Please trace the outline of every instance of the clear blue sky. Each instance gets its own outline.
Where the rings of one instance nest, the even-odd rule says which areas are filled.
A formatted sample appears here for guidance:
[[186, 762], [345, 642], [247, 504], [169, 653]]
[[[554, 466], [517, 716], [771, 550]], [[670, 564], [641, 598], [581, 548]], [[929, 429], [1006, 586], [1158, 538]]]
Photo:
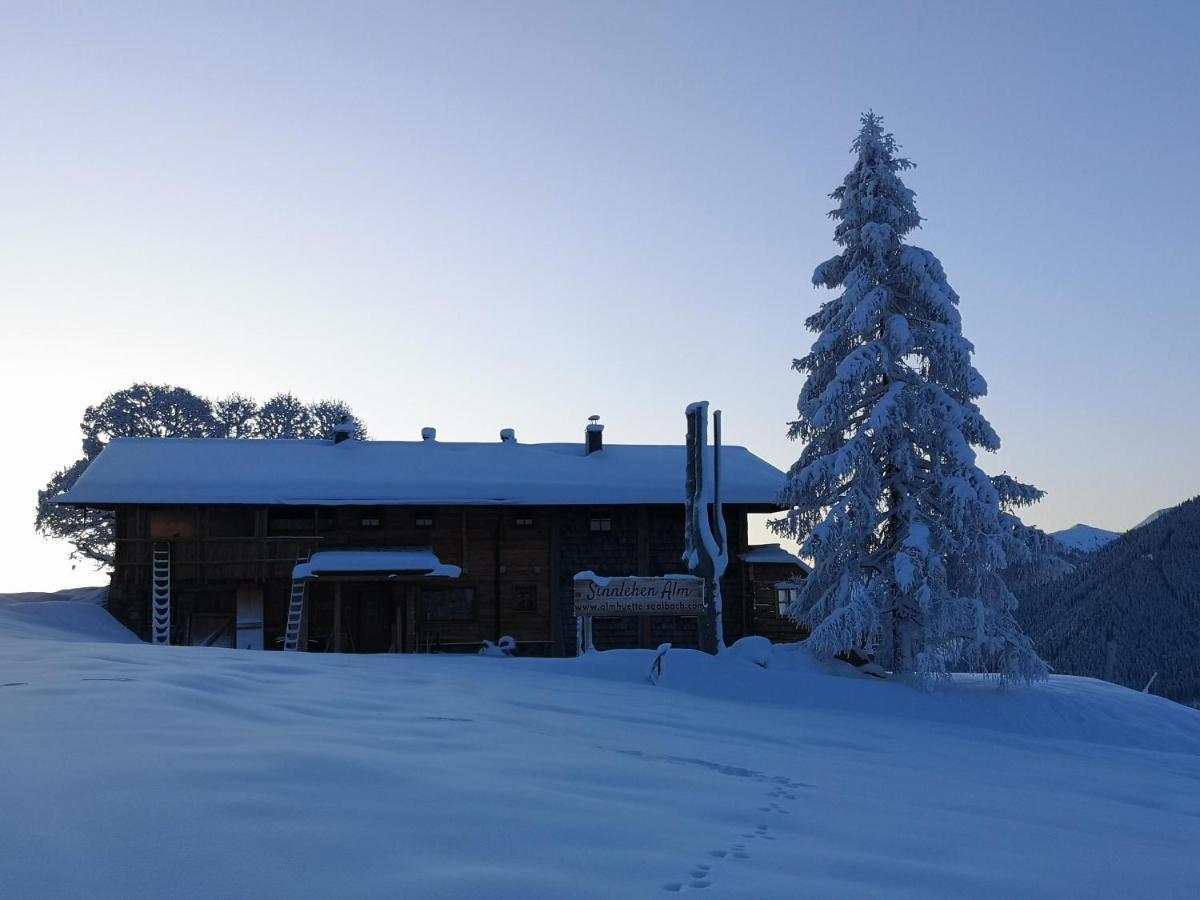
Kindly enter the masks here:
[[704, 397], [725, 409], [727, 437], [784, 468], [799, 452], [784, 436], [800, 384], [788, 363], [812, 342], [802, 323], [823, 297], [808, 285], [813, 266], [833, 253], [827, 196], [852, 164], [847, 150], [862, 109], [875, 108], [919, 166], [908, 178], [927, 223], [914, 239], [943, 259], [991, 392], [983, 404], [1005, 445], [988, 467], [1036, 482], [1051, 494], [1028, 518], [1050, 529], [1082, 522], [1123, 530], [1153, 510], [1197, 493], [1200, 293], [1194, 273], [1200, 210], [1200, 3], [738, 3], [6, 4], [0, 9], [0, 294], [4, 311], [0, 371], [8, 427], [0, 514], [5, 590], [52, 588], [97, 577], [66, 569], [63, 550], [32, 537], [34, 493], [54, 469], [76, 458], [81, 409], [135, 380], [178, 383], [199, 392], [346, 398], [381, 438], [414, 439], [425, 424], [451, 439], [491, 439], [506, 425], [527, 441], [580, 438], [587, 414], [602, 413], [612, 442], [679, 441], [686, 402]]

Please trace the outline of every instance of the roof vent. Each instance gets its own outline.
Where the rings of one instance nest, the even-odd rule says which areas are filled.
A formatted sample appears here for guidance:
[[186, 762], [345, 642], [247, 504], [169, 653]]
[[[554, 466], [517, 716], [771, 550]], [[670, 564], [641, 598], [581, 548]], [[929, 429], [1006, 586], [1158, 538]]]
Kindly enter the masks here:
[[598, 415], [593, 415], [589, 417], [589, 423], [585, 430], [585, 455], [589, 455], [603, 449], [603, 440], [602, 435], [604, 426], [600, 424]]
[[436, 428], [432, 427], [424, 427], [421, 431], [421, 437], [424, 442], [432, 442], [436, 441]]
[[357, 427], [354, 421], [347, 417], [334, 426], [333, 433], [333, 443], [336, 445], [355, 437], [357, 434]]
[[516, 439], [515, 430], [511, 428], [505, 428], [500, 431], [500, 441], [506, 443], [517, 443]]

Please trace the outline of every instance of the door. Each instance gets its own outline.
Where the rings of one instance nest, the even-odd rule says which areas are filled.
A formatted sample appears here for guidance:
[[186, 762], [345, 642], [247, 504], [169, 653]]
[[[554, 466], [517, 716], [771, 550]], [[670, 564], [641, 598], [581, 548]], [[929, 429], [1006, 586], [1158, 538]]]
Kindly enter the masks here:
[[236, 648], [241, 649], [263, 650], [263, 589], [261, 585], [239, 585], [236, 594]]

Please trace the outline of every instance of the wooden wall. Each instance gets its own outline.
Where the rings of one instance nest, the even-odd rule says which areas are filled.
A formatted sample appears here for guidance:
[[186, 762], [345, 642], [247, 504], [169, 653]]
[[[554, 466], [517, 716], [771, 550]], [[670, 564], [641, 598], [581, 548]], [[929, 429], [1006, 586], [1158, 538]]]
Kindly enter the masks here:
[[802, 571], [791, 565], [759, 563], [744, 565], [745, 591], [750, 601], [751, 611], [750, 633], [764, 636], [777, 643], [795, 642], [807, 638], [807, 631], [801, 628], [792, 620], [779, 614], [776, 584], [793, 579]]
[[[264, 599], [265, 647], [272, 648], [283, 633], [292, 567], [309, 553], [326, 548], [431, 547], [443, 562], [458, 565], [464, 570], [456, 581], [422, 580], [430, 587], [464, 588], [475, 592], [471, 618], [434, 620], [422, 613], [421, 599], [408, 588], [384, 593], [348, 581], [343, 587], [344, 611], [360, 596], [366, 611], [345, 612], [366, 633], [380, 608], [390, 624], [395, 603], [413, 603], [413, 636], [420, 646], [462, 649], [511, 634], [526, 653], [573, 654], [575, 647], [572, 575], [586, 568], [603, 575], [683, 573], [683, 506], [549, 507], [271, 507], [128, 507], [117, 510], [117, 551], [109, 607], [124, 624], [147, 636], [151, 554], [155, 540], [170, 540], [172, 551], [173, 618], [178, 641], [188, 638], [181, 630], [189, 616], [234, 616], [238, 586], [261, 585]], [[695, 619], [664, 617], [595, 620], [596, 646], [653, 647], [667, 640], [679, 646], [697, 646]], [[746, 545], [746, 509], [725, 507], [732, 557], [724, 582], [726, 641], [740, 637], [749, 621], [744, 567], [735, 557]], [[310, 624], [327, 630], [325, 586], [311, 593]], [[608, 519], [608, 529], [595, 530], [593, 519]], [[378, 639], [363, 641], [378, 650]]]

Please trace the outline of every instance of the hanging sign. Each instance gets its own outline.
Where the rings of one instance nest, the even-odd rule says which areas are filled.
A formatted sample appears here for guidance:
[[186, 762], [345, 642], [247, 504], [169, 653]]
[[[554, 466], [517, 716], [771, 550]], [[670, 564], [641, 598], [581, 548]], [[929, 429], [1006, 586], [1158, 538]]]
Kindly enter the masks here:
[[576, 617], [635, 616], [701, 616], [705, 614], [704, 585], [702, 578], [681, 575], [658, 577], [621, 577], [605, 578], [588, 573], [576, 574], [574, 582], [574, 608]]

